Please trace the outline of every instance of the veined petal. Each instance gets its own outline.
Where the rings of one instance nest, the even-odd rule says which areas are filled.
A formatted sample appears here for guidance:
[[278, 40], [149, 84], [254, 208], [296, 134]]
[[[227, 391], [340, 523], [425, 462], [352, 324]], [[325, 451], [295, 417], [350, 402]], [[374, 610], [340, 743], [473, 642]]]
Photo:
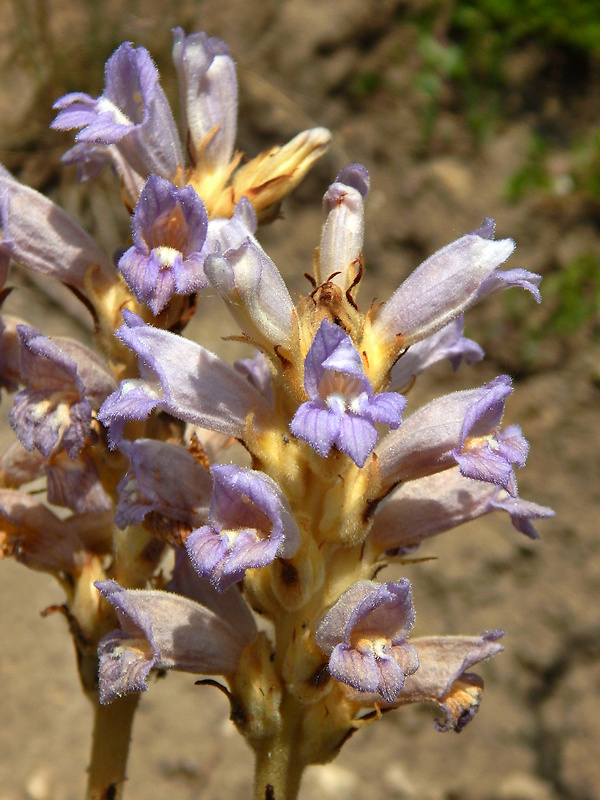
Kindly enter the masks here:
[[468, 446], [476, 453], [490, 441], [496, 427], [500, 422], [506, 397], [512, 390], [508, 376], [501, 376], [480, 389], [458, 392], [438, 398], [420, 409], [403, 421], [399, 429], [386, 435], [374, 449], [377, 456], [382, 489], [388, 488], [401, 481], [412, 480], [442, 471], [455, 465], [457, 454], [465, 452]]
[[369, 188], [369, 176], [367, 170], [358, 163], [344, 168], [325, 194], [323, 204], [327, 217], [323, 230], [319, 252], [320, 274], [322, 280], [327, 280], [331, 275], [331, 281], [345, 291], [351, 286], [359, 271], [358, 265], [361, 254], [364, 232], [364, 201]]
[[190, 452], [180, 445], [148, 439], [138, 439], [133, 442], [122, 441], [118, 447], [130, 459], [130, 467], [118, 486], [120, 498], [115, 511], [115, 522], [123, 528], [130, 524], [141, 522], [148, 513], [153, 511], [167, 517], [187, 524], [192, 528], [204, 523], [207, 517], [212, 485], [209, 471]]
[[227, 304], [230, 311], [246, 335], [271, 350], [276, 345], [286, 348], [290, 346], [295, 328], [296, 312], [285, 283], [278, 270], [253, 237], [249, 236], [239, 247], [229, 249], [223, 254], [209, 255], [205, 262], [204, 269], [209, 280]]
[[368, 538], [382, 551], [412, 549], [426, 539], [452, 529], [495, 510], [505, 510], [510, 514], [512, 525], [531, 538], [539, 538], [530, 520], [550, 517], [555, 514], [551, 509], [510, 496], [493, 484], [464, 477], [457, 466], [446, 471], [401, 484], [378, 509]]
[[485, 279], [512, 254], [516, 244], [510, 239], [493, 241], [472, 232], [446, 246], [431, 256], [411, 274], [382, 307], [373, 323], [372, 335], [384, 343], [394, 344], [398, 335], [402, 334], [403, 346], [407, 347], [433, 334], [451, 322], [477, 300], [479, 288]]
[[186, 36], [181, 27], [173, 29], [174, 40], [173, 60], [178, 73], [181, 106], [183, 117], [183, 130], [187, 132], [193, 163], [204, 169], [225, 167], [232, 160], [237, 124], [237, 83], [235, 65], [224, 42], [215, 37], [208, 37], [203, 31]]
[[238, 438], [243, 438], [248, 414], [253, 411], [258, 414], [269, 413], [268, 405], [260, 393], [232, 367], [203, 347], [174, 334], [146, 325], [134, 314], [124, 312], [125, 325], [116, 332], [120, 339], [133, 350], [139, 358], [141, 378], [123, 381], [118, 391], [106, 400], [98, 415], [98, 419], [108, 426], [113, 445], [119, 441], [125, 422], [130, 419], [145, 419], [153, 408], [158, 408], [180, 419]]
[[193, 188], [188, 186], [180, 190], [171, 182], [155, 176], [150, 176], [145, 184], [133, 216], [133, 246], [126, 251], [118, 262], [119, 270], [140, 302], [146, 303], [155, 315], [161, 312], [175, 293], [183, 295], [191, 294], [209, 285], [203, 267], [208, 221], [203, 203]]
[[385, 423], [394, 429], [400, 425], [401, 415], [405, 405], [405, 398], [394, 393], [383, 393], [375, 396], [364, 370], [361, 356], [351, 339], [339, 326], [323, 319], [305, 358], [304, 371], [304, 385], [310, 400], [299, 406], [290, 424], [290, 431], [296, 436], [308, 442], [321, 456], [326, 457], [334, 444], [361, 468], [373, 450], [378, 438], [378, 432], [373, 422]]
[[225, 465], [215, 465], [210, 469], [214, 483], [208, 524], [191, 533], [186, 541], [186, 547], [195, 568], [202, 577], [210, 577], [211, 582], [218, 591], [224, 591], [233, 583], [241, 579], [246, 570], [267, 566], [278, 556], [289, 559], [296, 553], [300, 543], [300, 534], [286, 499], [281, 490], [273, 480], [263, 473], [229, 464]]
[[318, 647], [329, 656], [329, 669], [331, 676], [363, 693], [377, 692], [385, 702], [392, 702], [403, 687], [406, 676], [418, 669], [418, 661], [414, 647], [406, 642], [406, 637], [414, 622], [414, 614], [410, 593], [410, 583], [405, 578], [395, 582], [381, 584], [371, 581], [360, 581], [349, 588], [320, 620], [315, 631], [315, 641]]
[[151, 173], [170, 180], [176, 180], [183, 170], [183, 160], [176, 128], [168, 102], [160, 85], [158, 73], [147, 50], [143, 47], [135, 48], [129, 43], [123, 43], [106, 63], [106, 82], [103, 94], [96, 100], [83, 93], [68, 94], [55, 103], [54, 108], [60, 110], [51, 127], [61, 130], [80, 129], [75, 141], [107, 145], [115, 144], [133, 170], [146, 179]]
[[245, 638], [212, 611], [188, 598], [162, 591], [124, 590], [115, 581], [105, 581], [94, 584], [115, 609], [122, 629], [107, 635], [99, 644], [100, 701], [105, 704], [129, 692], [147, 690], [146, 679], [151, 669], [172, 669], [199, 674], [229, 674], [235, 671], [246, 642]]
[[479, 636], [422, 637], [412, 640], [419, 658], [419, 669], [407, 678], [402, 690], [394, 701], [395, 706], [414, 702], [429, 701], [438, 706], [445, 716], [436, 720], [436, 730], [443, 732], [450, 730], [461, 731], [478, 710], [484, 685], [479, 676], [466, 672], [474, 665], [504, 650], [497, 640], [505, 634], [502, 630], [486, 631]]

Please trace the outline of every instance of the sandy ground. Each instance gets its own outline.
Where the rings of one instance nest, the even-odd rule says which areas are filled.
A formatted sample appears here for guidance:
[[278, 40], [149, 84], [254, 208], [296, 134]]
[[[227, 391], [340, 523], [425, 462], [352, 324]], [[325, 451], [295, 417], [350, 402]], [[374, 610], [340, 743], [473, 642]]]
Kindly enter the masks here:
[[[420, 554], [438, 558], [405, 569], [413, 584], [418, 634], [477, 633], [497, 626], [506, 629], [505, 652], [479, 669], [487, 684], [483, 704], [475, 721], [460, 735], [435, 733], [430, 711], [417, 707], [394, 713], [354, 736], [333, 766], [308, 771], [301, 800], [376, 797], [384, 800], [592, 800], [600, 797], [600, 681], [599, 650], [600, 541], [598, 537], [600, 346], [590, 325], [566, 337], [549, 333], [531, 358], [519, 344], [544, 313], [528, 300], [515, 307], [495, 297], [470, 317], [469, 335], [484, 345], [489, 359], [454, 375], [443, 366], [420, 381], [409, 401], [413, 407], [444, 391], [478, 385], [507, 370], [515, 376], [515, 391], [507, 406], [506, 423], [519, 421], [532, 446], [528, 464], [519, 477], [521, 496], [556, 509], [556, 519], [540, 524], [541, 542], [525, 540], [500, 516], [473, 523], [423, 547]], [[239, 65], [242, 90], [240, 144], [249, 153], [318, 123], [334, 132], [333, 149], [285, 207], [285, 217], [263, 233], [262, 242], [294, 289], [305, 290], [301, 274], [309, 268], [321, 225], [320, 197], [341, 166], [358, 160], [369, 168], [372, 188], [367, 207], [365, 254], [368, 275], [361, 302], [385, 298], [428, 253], [477, 226], [484, 215], [496, 216], [499, 236], [514, 236], [519, 247], [510, 264], [554, 276], [584, 252], [600, 259], [600, 203], [572, 192], [533, 194], [514, 204], [505, 203], [505, 184], [523, 164], [535, 127], [554, 124], [565, 146], [553, 162], [558, 177], [569, 170], [569, 137], [600, 123], [598, 79], [591, 70], [568, 93], [539, 60], [514, 66], [513, 98], [484, 141], [477, 141], [451, 98], [442, 104], [430, 140], [423, 144], [424, 99], [414, 87], [418, 63], [410, 3], [369, 0], [261, 2], [207, 0], [202, 5], [182, 4], [178, 12], [157, 2], [114, 10], [124, 38], [140, 44], [167, 43], [172, 23], [226, 38]], [[0, 738], [0, 800], [71, 800], [82, 796], [92, 714], [79, 692], [72, 650], [63, 620], [56, 615], [43, 619], [38, 612], [62, 598], [54, 580], [7, 561], [1, 565]], [[226, 702], [216, 691], [194, 687], [191, 676], [170, 675], [145, 694], [136, 723], [127, 790], [128, 800], [221, 800], [250, 796], [251, 756], [228, 720]], [[55, 180], [43, 158], [55, 161], [67, 140], [45, 138], [27, 156], [7, 137], [4, 161], [38, 186]], [[36, 288], [25, 286], [10, 303], [46, 333], [79, 332], [75, 320], [64, 322], [59, 308]], [[101, 193], [87, 206], [69, 183], [55, 188], [63, 204], [90, 224], [95, 211], [99, 234], [110, 240], [122, 225]], [[188, 334], [220, 349], [221, 314], [201, 309]], [[84, 18], [84, 6], [73, 5], [70, 24], [54, 3], [50, 23], [57, 42]], [[27, 102], [16, 77], [2, 90], [11, 125]], [[370, 71], [381, 75], [379, 88], [363, 96], [349, 90], [354, 79]], [[48, 124], [53, 94], [37, 112]], [[12, 30], [9, 4], [2, 31]], [[11, 44], [8, 35], [0, 46], [5, 57]], [[13, 436], [4, 423], [2, 445]]]

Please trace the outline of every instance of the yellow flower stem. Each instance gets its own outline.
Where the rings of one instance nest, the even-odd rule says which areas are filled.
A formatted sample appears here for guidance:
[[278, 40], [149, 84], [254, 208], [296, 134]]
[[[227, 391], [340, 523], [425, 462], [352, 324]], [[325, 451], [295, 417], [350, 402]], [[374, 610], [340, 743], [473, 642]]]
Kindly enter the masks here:
[[296, 800], [298, 794], [305, 765], [299, 757], [303, 710], [295, 699], [289, 694], [285, 694], [281, 709], [282, 728], [273, 735], [263, 740], [254, 747], [256, 755], [254, 790], [254, 800]]
[[107, 705], [101, 705], [96, 697], [94, 704], [94, 724], [86, 800], [119, 800], [123, 797], [126, 778], [126, 768], [134, 716], [140, 696], [136, 693], [116, 700]]

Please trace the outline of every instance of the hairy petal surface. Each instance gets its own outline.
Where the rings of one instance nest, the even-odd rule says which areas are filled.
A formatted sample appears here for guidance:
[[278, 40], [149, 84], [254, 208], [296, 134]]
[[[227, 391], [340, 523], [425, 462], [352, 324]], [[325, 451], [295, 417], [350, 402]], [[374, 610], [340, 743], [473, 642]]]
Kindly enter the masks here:
[[194, 189], [190, 185], [180, 190], [171, 182], [151, 175], [144, 186], [133, 216], [133, 246], [127, 250], [119, 260], [119, 270], [140, 302], [146, 303], [155, 315], [161, 312], [174, 294], [188, 295], [208, 286], [208, 281], [204, 273], [203, 264], [207, 253], [204, 248], [207, 234], [208, 220], [204, 205]]
[[195, 528], [206, 520], [213, 482], [208, 471], [193, 455], [180, 445], [148, 439], [138, 439], [134, 442], [122, 441], [118, 447], [130, 460], [130, 467], [118, 486], [119, 498], [115, 514], [115, 521], [122, 528], [142, 521], [148, 513], [154, 511], [169, 518], [183, 522]]
[[305, 359], [304, 384], [310, 400], [301, 404], [290, 424], [292, 434], [308, 442], [321, 456], [326, 457], [334, 444], [361, 468], [375, 446], [378, 438], [375, 422], [387, 424], [393, 429], [398, 428], [406, 402], [404, 397], [391, 391], [375, 395], [363, 367], [361, 356], [348, 335], [338, 326], [323, 319]]
[[105, 400], [97, 418], [109, 427], [109, 436], [113, 447], [120, 440], [125, 422], [132, 419], [145, 419], [156, 407], [178, 418], [236, 438], [244, 438], [247, 418], [250, 413], [270, 413], [266, 401], [237, 371], [205, 348], [174, 334], [144, 324], [140, 318], [129, 312], [122, 312], [126, 323], [117, 332], [117, 336], [137, 354], [140, 366], [140, 378], [122, 381], [119, 390]]
[[194, 566], [200, 576], [210, 578], [212, 584], [219, 591], [224, 591], [232, 584], [242, 579], [246, 570], [267, 566], [277, 557], [290, 558], [296, 553], [300, 543], [300, 535], [286, 499], [276, 483], [264, 473], [229, 464], [213, 466], [210, 471], [213, 479], [213, 489], [208, 524], [192, 532], [186, 540], [186, 548]]
[[494, 241], [475, 232], [464, 236], [433, 254], [412, 273], [381, 308], [373, 324], [373, 335], [383, 342], [393, 344], [400, 333], [403, 338], [403, 346], [407, 347], [431, 335], [447, 325], [477, 301], [480, 285], [514, 252], [515, 244], [511, 239]]
[[100, 703], [107, 703], [128, 693], [148, 690], [146, 680], [152, 668], [171, 669], [199, 674], [229, 674], [235, 671], [247, 639], [209, 609], [187, 598], [166, 592], [143, 590], [125, 590], [112, 580], [95, 583], [98, 590], [115, 609], [122, 628], [103, 637], [99, 645], [99, 681]]
[[391, 370], [389, 390], [393, 391], [402, 392], [409, 388], [418, 375], [434, 364], [442, 360], [449, 359], [454, 370], [458, 369], [463, 360], [468, 365], [482, 360], [484, 356], [483, 350], [477, 343], [463, 336], [464, 321], [462, 315], [443, 328], [413, 345], [404, 353]]
[[323, 230], [319, 253], [320, 273], [322, 281], [330, 279], [344, 291], [348, 290], [358, 273], [364, 234], [364, 201], [369, 189], [369, 174], [361, 164], [353, 164], [344, 168], [339, 174], [324, 196], [323, 205], [327, 217]]
[[56, 279], [84, 291], [86, 274], [94, 267], [114, 282], [114, 268], [102, 250], [77, 222], [58, 206], [38, 192], [19, 183], [0, 165], [0, 253], [4, 253], [33, 271]]
[[115, 51], [106, 64], [104, 93], [96, 100], [83, 93], [70, 93], [59, 99], [54, 106], [59, 112], [51, 127], [60, 130], [80, 129], [74, 138], [78, 142], [105, 145], [115, 144], [125, 160], [136, 173], [145, 178], [152, 174], [174, 181], [182, 174], [183, 160], [177, 131], [170, 107], [159, 82], [158, 72], [147, 50], [143, 47], [135, 48], [129, 43], [124, 43]]
[[237, 125], [237, 83], [235, 65], [226, 44], [216, 37], [208, 37], [203, 31], [186, 36], [181, 27], [173, 29], [174, 40], [173, 58], [178, 74], [181, 106], [183, 117], [183, 130], [187, 132], [186, 140], [189, 144], [193, 163], [203, 169], [227, 166], [232, 159]]
[[406, 642], [406, 638], [415, 621], [410, 592], [410, 582], [404, 578], [394, 583], [379, 584], [372, 581], [360, 581], [348, 589], [321, 619], [315, 632], [315, 641], [320, 649], [329, 656], [329, 671], [335, 679], [352, 687], [358, 691], [368, 693], [377, 692], [385, 702], [392, 702], [400, 692], [407, 676], [417, 670], [419, 664], [414, 647]]
[[[438, 398], [420, 409], [405, 420], [399, 430], [388, 433], [376, 447], [381, 484], [384, 490], [401, 481], [412, 480], [450, 468], [458, 462], [463, 474], [502, 485], [512, 492], [514, 488], [514, 474], [511, 466], [518, 449], [521, 458], [521, 440], [517, 437], [517, 445], [511, 453], [503, 444], [496, 430], [501, 420], [505, 400], [512, 390], [508, 376], [500, 376], [479, 389], [458, 392]], [[479, 467], [478, 476], [474, 475], [475, 466]], [[494, 458], [488, 458], [490, 452]]]
[[369, 538], [381, 551], [412, 549], [424, 540], [432, 537], [496, 510], [505, 510], [510, 514], [512, 525], [532, 539], [539, 538], [531, 520], [548, 518], [555, 515], [551, 509], [517, 498], [511, 498], [509, 494], [491, 483], [474, 480], [463, 476], [457, 466], [447, 471], [404, 483], [394, 490], [375, 514]]

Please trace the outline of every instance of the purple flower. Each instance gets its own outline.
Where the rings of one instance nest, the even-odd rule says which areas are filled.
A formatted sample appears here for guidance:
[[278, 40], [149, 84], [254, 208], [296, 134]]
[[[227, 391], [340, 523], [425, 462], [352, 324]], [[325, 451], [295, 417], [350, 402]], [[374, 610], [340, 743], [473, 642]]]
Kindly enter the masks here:
[[517, 498], [511, 498], [506, 491], [492, 484], [461, 476], [459, 466], [446, 471], [404, 483], [392, 492], [375, 514], [369, 540], [381, 551], [412, 549], [426, 539], [437, 535], [496, 510], [508, 511], [513, 526], [532, 539], [537, 539], [538, 535], [531, 520], [551, 517], [555, 515], [551, 509]]
[[300, 406], [290, 424], [290, 430], [296, 436], [308, 442], [321, 456], [326, 457], [334, 444], [347, 455], [361, 468], [375, 446], [379, 435], [374, 422], [385, 423], [395, 430], [400, 425], [401, 415], [406, 403], [405, 397], [393, 392], [387, 392], [375, 395], [363, 367], [361, 356], [349, 336], [338, 326], [323, 319], [305, 359], [304, 376], [304, 386], [310, 399]]
[[502, 486], [513, 496], [517, 496], [516, 481], [512, 464], [522, 467], [526, 461], [529, 445], [522, 435], [520, 427], [513, 424], [500, 433], [497, 429], [502, 417], [505, 398], [512, 390], [510, 378], [506, 376], [501, 376], [487, 386], [488, 391], [467, 409], [462, 428], [459, 446], [453, 451], [454, 458], [459, 465], [461, 473], [467, 477], [489, 482]]
[[[115, 145], [123, 158], [132, 169], [144, 178], [152, 174], [174, 181], [181, 179], [183, 160], [177, 131], [168, 102], [160, 86], [158, 73], [147, 50], [123, 43], [106, 63], [104, 92], [97, 100], [84, 93], [70, 93], [59, 99], [53, 107], [60, 110], [51, 127], [60, 130], [81, 129], [75, 138], [77, 142], [92, 145]], [[85, 149], [78, 154], [85, 160]]]
[[130, 460], [130, 467], [117, 487], [120, 498], [115, 511], [115, 521], [122, 529], [131, 524], [140, 523], [149, 512], [155, 511], [162, 515], [194, 527], [205, 521], [208, 511], [208, 505], [212, 489], [212, 482], [207, 468], [197, 461], [191, 453], [179, 445], [148, 439], [138, 439], [134, 442], [122, 441], [119, 448]]
[[299, 547], [299, 532], [284, 495], [275, 482], [263, 473], [229, 464], [213, 466], [210, 471], [214, 481], [208, 524], [192, 532], [186, 540], [186, 546], [191, 559], [200, 576], [209, 578], [218, 591], [224, 591], [233, 583], [242, 579], [246, 570], [268, 566], [276, 557], [291, 558]]
[[137, 354], [139, 361], [140, 377], [122, 381], [118, 390], [108, 397], [98, 414], [98, 419], [109, 428], [111, 446], [118, 444], [127, 420], [144, 420], [156, 407], [182, 420], [234, 437], [244, 438], [247, 417], [253, 410], [258, 417], [263, 413], [269, 413], [268, 405], [262, 395], [232, 367], [204, 348], [177, 335], [146, 325], [134, 313], [123, 311], [125, 323], [115, 334]]
[[181, 190], [168, 181], [151, 175], [143, 189], [133, 216], [133, 246], [125, 252], [119, 261], [118, 268], [140, 302], [146, 303], [155, 315], [159, 314], [174, 294], [186, 295], [195, 292], [209, 284], [203, 269], [208, 221], [204, 205], [193, 188], [188, 186]]
[[[495, 269], [481, 284], [477, 292], [476, 303], [487, 295], [515, 286], [525, 289], [531, 293], [537, 303], [541, 303], [541, 296], [538, 287], [541, 280], [541, 275], [519, 268], [510, 270], [503, 270]], [[493, 240], [495, 228], [495, 221], [491, 218], [485, 218], [480, 228], [473, 233], [485, 239]]]
[[416, 377], [423, 371], [439, 361], [449, 359], [455, 371], [464, 359], [467, 365], [481, 360], [484, 355], [483, 351], [477, 343], [463, 336], [463, 328], [464, 320], [462, 315], [438, 331], [414, 344], [401, 356], [392, 369], [390, 379], [390, 390], [401, 392], [409, 388]]
[[47, 459], [64, 448], [71, 459], [75, 459], [82, 449], [87, 438], [92, 418], [92, 408], [98, 408], [102, 401], [115, 386], [114, 379], [106, 367], [94, 353], [75, 341], [58, 338], [52, 340], [44, 336], [36, 329], [20, 324], [17, 329], [21, 340], [21, 377], [26, 387], [16, 394], [9, 416], [11, 426], [27, 450], [32, 450], [35, 446]]
[[82, 291], [86, 289], [86, 278], [93, 269], [97, 269], [110, 284], [115, 280], [114, 268], [102, 250], [74, 219], [58, 206], [38, 192], [21, 184], [0, 165], [0, 254], [11, 257], [33, 271], [55, 278]]
[[238, 629], [210, 609], [188, 598], [162, 591], [126, 590], [114, 581], [102, 581], [94, 585], [115, 609], [122, 628], [108, 634], [99, 642], [99, 694], [101, 703], [107, 703], [128, 693], [147, 690], [146, 679], [152, 669], [173, 669], [192, 673], [229, 675], [236, 669], [244, 647], [254, 639], [256, 632], [254, 626]]
[[[397, 707], [416, 702], [433, 703], [444, 715], [435, 721], [436, 729], [441, 732], [452, 730], [459, 733], [471, 721], [478, 710], [483, 692], [483, 680], [477, 675], [468, 671], [472, 666], [504, 650], [497, 640], [505, 634], [502, 630], [485, 631], [478, 636], [444, 636], [422, 637], [412, 640], [419, 662], [419, 668], [406, 679], [404, 686], [391, 705]], [[354, 700], [361, 701], [360, 696], [354, 696]], [[369, 697], [364, 697], [363, 702], [368, 702]]]
[[416, 671], [419, 665], [415, 648], [406, 642], [406, 638], [414, 623], [414, 614], [410, 592], [410, 583], [406, 578], [394, 583], [379, 584], [372, 581], [360, 581], [349, 588], [319, 622], [315, 634], [315, 640], [319, 648], [329, 656], [329, 672], [335, 679], [349, 685], [360, 692], [377, 693], [387, 702], [393, 702], [403, 687], [406, 677]]
[[174, 38], [173, 59], [178, 73], [183, 126], [194, 167], [209, 171], [228, 167], [232, 159], [237, 125], [237, 82], [234, 63], [226, 44], [216, 37], [207, 37], [204, 31], [186, 36], [181, 28], [177, 27], [173, 31]]
[[510, 377], [502, 375], [479, 389], [458, 392], [436, 399], [405, 419], [400, 429], [385, 436], [375, 449], [381, 483], [380, 490], [384, 491], [396, 483], [415, 479], [440, 472], [458, 463], [462, 474], [468, 477], [490, 482], [503, 487], [513, 495], [517, 490], [512, 464], [523, 465], [527, 451], [527, 443], [516, 426], [511, 426], [503, 432], [498, 431], [506, 398], [512, 391]]

